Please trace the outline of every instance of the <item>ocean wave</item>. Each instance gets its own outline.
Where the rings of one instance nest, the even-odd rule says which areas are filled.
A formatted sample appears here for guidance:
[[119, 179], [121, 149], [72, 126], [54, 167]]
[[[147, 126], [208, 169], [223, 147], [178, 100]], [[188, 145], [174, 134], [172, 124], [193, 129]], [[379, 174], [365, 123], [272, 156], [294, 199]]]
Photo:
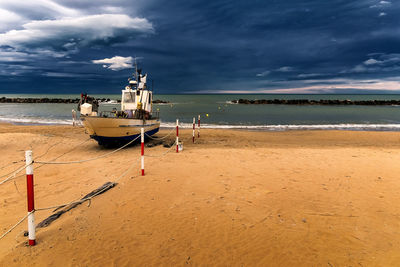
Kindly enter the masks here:
[[[206, 129], [241, 129], [248, 130], [271, 131], [303, 130], [337, 130], [382, 131], [400, 131], [400, 124], [374, 124], [369, 124], [296, 124], [286, 124], [264, 125], [239, 125], [217, 124], [201, 124], [201, 128]], [[0, 117], [0, 122], [6, 122], [15, 124], [36, 125], [72, 125], [72, 119], [41, 118], [35, 117]], [[176, 127], [175, 122], [161, 122], [161, 128], [172, 128]], [[180, 127], [190, 129], [193, 127], [192, 123], [180, 123]]]
[[72, 119], [69, 120], [65, 119], [66, 120], [60, 119], [55, 119], [28, 117], [11, 118], [9, 117], [0, 117], [0, 122], [3, 122], [15, 124], [34, 125], [72, 125]]
[[[326, 124], [304, 125], [289, 124], [267, 125], [228, 125], [206, 124], [202, 124], [200, 128], [213, 129], [237, 129], [269, 131], [276, 131], [299, 130], [355, 130], [386, 131], [400, 131], [400, 124]], [[160, 127], [168, 128], [176, 127], [176, 123], [162, 123]], [[191, 129], [193, 127], [191, 123], [182, 123], [179, 127], [187, 128]]]
[[189, 101], [187, 102], [176, 102], [160, 103], [153, 103], [153, 105], [172, 105], [170, 104], [175, 105], [192, 105], [197, 103], [194, 101]]
[[101, 102], [98, 104], [106, 106], [113, 105], [122, 105], [120, 103], [114, 102], [116, 103], [106, 102]]
[[182, 104], [180, 103], [153, 103], [154, 106], [164, 106], [173, 105]]
[[234, 103], [230, 100], [227, 100], [223, 101], [218, 101], [215, 103], [220, 104], [226, 105], [224, 104], [229, 105], [227, 104], [232, 105], [236, 105], [239, 103]]

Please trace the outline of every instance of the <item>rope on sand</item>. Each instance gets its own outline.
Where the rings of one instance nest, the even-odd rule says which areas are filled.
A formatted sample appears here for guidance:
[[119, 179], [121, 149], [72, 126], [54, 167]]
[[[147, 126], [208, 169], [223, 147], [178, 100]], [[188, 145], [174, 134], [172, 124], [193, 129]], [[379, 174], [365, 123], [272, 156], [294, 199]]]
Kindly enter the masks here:
[[[0, 170], [4, 169], [15, 164], [19, 162], [23, 162], [25, 160], [18, 160], [20, 161], [16, 161], [9, 164], [3, 165], [5, 166], [0, 167]], [[4, 176], [0, 176], [2, 177], [6, 176], [5, 174]]]
[[[16, 175], [27, 167], [28, 166], [24, 164], [22, 166], [10, 173], [2, 176], [0, 178], [2, 178], [8, 176], [8, 177], [0, 182], [0, 185], [3, 184], [8, 181], [19, 177], [23, 177], [25, 175], [16, 176]], [[77, 147], [91, 139], [89, 138], [84, 141], [73, 147], [73, 148], [66, 152], [60, 155], [53, 159], [54, 160], [55, 160], [61, 157], [66, 154], [70, 153], [72, 151]], [[42, 157], [47, 154], [50, 149], [51, 148], [60, 143], [62, 142], [59, 142], [49, 147], [46, 152], [36, 158], [38, 158]], [[44, 165], [42, 164], [36, 168], [34, 169], [38, 169]]]
[[[5, 179], [0, 182], [0, 185], [3, 184], [8, 181], [15, 178], [17, 174], [23, 170], [28, 166], [26, 165], [24, 165], [22, 166], [16, 170], [9, 174], [9, 176]], [[6, 174], [5, 176], [1, 176], [3, 177], [7, 176]]]
[[161, 138], [151, 136], [146, 133], [144, 134], [151, 139], [156, 140], [162, 140], [169, 136], [173, 133], [175, 129], [173, 128], [168, 134], [162, 137], [159, 137]]
[[[55, 211], [54, 212], [61, 208], [67, 207], [71, 207], [72, 208], [67, 208], [67, 211], [87, 201], [89, 201], [89, 205], [92, 198], [108, 190], [112, 187], [116, 185], [119, 180], [126, 176], [127, 173], [131, 171], [136, 164], [139, 159], [138, 158], [132, 165], [111, 183], [110, 182], [110, 186], [103, 186], [103, 189], [100, 190], [94, 194], [91, 195], [78, 200], [76, 200], [66, 203], [58, 205], [35, 209], [35, 211], [43, 211], [52, 209]], [[160, 155], [155, 156], [149, 155], [146, 156], [150, 157], [162, 157], [169, 153], [174, 146], [173, 144], [167, 151]], [[61, 212], [51, 215], [57, 218], [66, 211], [62, 212]], [[41, 224], [43, 223], [39, 223], [38, 226], [41, 227], [47, 226], [44, 222], [42, 226]], [[112, 152], [113, 153], [124, 147], [119, 148], [119, 149]], [[135, 141], [139, 136], [132, 141], [131, 142]]]
[[[76, 148], [80, 146], [90, 140], [92, 138], [87, 138], [87, 139], [80, 143], [76, 145], [72, 148], [66, 152], [58, 156], [51, 161], [53, 161], [71, 152]], [[34, 168], [37, 169], [43, 166], [43, 165], [38, 166], [40, 167]], [[41, 156], [43, 155], [39, 156], [39, 157], [43, 157]]]
[[0, 178], [3, 178], [7, 176], [11, 176], [15, 173], [16, 175], [20, 170], [21, 172], [21, 168], [23, 169], [25, 165], [26, 164], [22, 165], [13, 171], [7, 174], [0, 176]]
[[[42, 155], [38, 156], [38, 158], [42, 157], [48, 153], [50, 149], [57, 145], [61, 143], [63, 141], [59, 141], [61, 142], [58, 142], [48, 147], [47, 149]], [[4, 166], [0, 167], [0, 170], [4, 169], [18, 162], [18, 161], [14, 162], [13, 162]], [[7, 175], [0, 176], [0, 178], [2, 178], [8, 175], [9, 175], [9, 174], [5, 174]], [[19, 160], [19, 162], [24, 162], [23, 158], [22, 160]], [[12, 173], [14, 172], [13, 170], [10, 174]], [[30, 146], [32, 147], [31, 144]]]
[[126, 144], [115, 150], [105, 154], [101, 155], [100, 156], [88, 159], [76, 161], [63, 162], [45, 161], [35, 161], [35, 163], [44, 164], [70, 164], [87, 162], [95, 160], [106, 157], [112, 154], [117, 152], [131, 144], [139, 138], [141, 136], [139, 136], [137, 137]]
[[[70, 205], [77, 203], [82, 203], [86, 201], [89, 201], [94, 197], [100, 194], [109, 189], [109, 188], [105, 187], [105, 188], [92, 195], [89, 197], [78, 200], [73, 201], [68, 203], [44, 208], [40, 208], [36, 209], [37, 211], [53, 209], [57, 209]], [[113, 183], [116, 184], [121, 179], [130, 171], [132, 170], [132, 169], [139, 160], [138, 158], [136, 162], [135, 162], [125, 171], [118, 177], [115, 179]], [[169, 149], [160, 155], [146, 155], [146, 157], [162, 157], [169, 153], [174, 146], [176, 142], [175, 142], [168, 148]], [[140, 136], [136, 137], [136, 138], [120, 148], [109, 153], [114, 153], [128, 145], [138, 139]], [[171, 134], [175, 129], [173, 129], [167, 136]], [[100, 156], [103, 157], [109, 154], [107, 154]]]
[[48, 147], [47, 149], [44, 153], [37, 157], [38, 158], [40, 158], [44, 156], [48, 153], [50, 149], [59, 144], [63, 142], [61, 141], [59, 142], [58, 142]]
[[[21, 172], [20, 168], [22, 168], [26, 165], [24, 164], [25, 165], [21, 165], [21, 167], [20, 167], [8, 174], [4, 175], [0, 177], [1, 178], [8, 176], [14, 176], [14, 172], [15, 174], [16, 175], [20, 170]], [[59, 141], [61, 142], [58, 142], [48, 147], [46, 151], [42, 154], [36, 158], [40, 158], [42, 157], [48, 153], [50, 149], [57, 145], [61, 143], [63, 141]], [[3, 169], [16, 163], [17, 162], [13, 163], [12, 163], [2, 167], [0, 169]], [[25, 160], [21, 160], [19, 161], [23, 161]], [[1, 182], [0, 184], [2, 184]]]
[[156, 158], [158, 157], [162, 157], [164, 156], [172, 150], [172, 148], [175, 148], [176, 142], [175, 142], [170, 146], [172, 147], [169, 147], [167, 151], [166, 151], [160, 155], [145, 155], [145, 157], [152, 157]]
[[3, 238], [13, 230], [27, 218], [30, 214], [34, 212], [35, 211], [32, 211], [30, 212], [21, 219], [13, 226], [8, 230], [0, 236], [0, 241]]
[[[147, 157], [152, 157], [156, 158], [158, 157], [162, 157], [166, 155], [168, 153], [176, 146], [177, 146], [177, 142], [175, 139], [174, 143], [172, 143], [168, 150], [160, 155], [144, 155]], [[175, 131], [175, 128], [173, 128], [167, 135], [161, 138], [158, 139], [163, 139], [168, 136], [172, 134], [171, 133]], [[193, 139], [192, 138], [190, 135], [190, 137], [183, 139], [182, 142], [185, 141], [185, 142]], [[178, 126], [181, 124], [177, 124]], [[146, 132], [145, 134], [147, 135]], [[150, 135], [149, 137], [151, 138]]]
[[76, 206], [85, 202], [88, 201], [90, 202], [92, 198], [108, 190], [117, 184], [117, 180], [118, 181], [124, 177], [134, 167], [138, 160], [133, 164], [124, 172], [117, 178], [115, 180], [112, 184], [113, 185], [103, 187], [103, 188], [94, 194], [92, 194], [92, 195], [79, 200], [75, 200], [68, 203], [50, 207], [40, 208], [34, 210], [30, 212], [22, 218], [13, 226], [0, 236], [0, 240], [2, 239], [24, 221], [28, 216], [36, 211], [42, 211], [51, 209], [55, 209], [56, 210], [63, 207], [72, 205], [77, 204]]
[[133, 168], [136, 164], [139, 159], [136, 161], [126, 170], [118, 177], [113, 181], [115, 182], [109, 182], [103, 185], [100, 190], [96, 192], [94, 191], [93, 191], [81, 199], [72, 201], [68, 203], [48, 207], [40, 208], [39, 208], [34, 211], [41, 211], [53, 209], [53, 213], [54, 212], [61, 208], [67, 207], [67, 208], [58, 212], [53, 214], [37, 225], [38, 228], [46, 227], [47, 226], [53, 221], [59, 217], [64, 213], [87, 201], [89, 201], [88, 207], [89, 205], [90, 207], [91, 199], [101, 194], [115, 186], [116, 186], [118, 181], [127, 175]]

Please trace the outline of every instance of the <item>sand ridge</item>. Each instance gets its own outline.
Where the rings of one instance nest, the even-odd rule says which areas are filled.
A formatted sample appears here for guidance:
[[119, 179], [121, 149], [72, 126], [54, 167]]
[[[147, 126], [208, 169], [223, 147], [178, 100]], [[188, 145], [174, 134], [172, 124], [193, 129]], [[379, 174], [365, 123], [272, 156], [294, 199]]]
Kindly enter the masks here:
[[[53, 266], [61, 263], [66, 266], [156, 266], [163, 265], [271, 266], [395, 266], [400, 264], [399, 199], [400, 183], [398, 179], [400, 154], [400, 134], [395, 132], [307, 131], [265, 132], [215, 130], [202, 129], [202, 135], [195, 145], [185, 141], [183, 153], [170, 153], [161, 159], [146, 157], [146, 176], [140, 176], [140, 165], [121, 180], [118, 186], [92, 200], [90, 206], [82, 205], [64, 215], [47, 228], [37, 231], [37, 247], [26, 247], [21, 232], [27, 228], [24, 223], [0, 242], [0, 266]], [[77, 165], [44, 166], [35, 172], [36, 206], [48, 206], [78, 198], [106, 182], [115, 179], [140, 156], [139, 147], [135, 146], [123, 150], [110, 157]], [[54, 158], [88, 139], [82, 129], [65, 126], [22, 126], [0, 125], [0, 151], [0, 167], [21, 159], [26, 148], [31, 147], [36, 155], [45, 154], [43, 160]], [[26, 214], [25, 182], [23, 177], [0, 187], [0, 226], [6, 229]], [[90, 140], [86, 142], [59, 159], [64, 161], [86, 158], [110, 152]], [[167, 150], [161, 146], [146, 148], [145, 155], [160, 155]], [[37, 212], [37, 222], [46, 217], [51, 212]], [[182, 138], [190, 138], [191, 130], [182, 130]], [[1, 175], [16, 166], [18, 162], [0, 171]], [[169, 132], [165, 129], [159, 136]]]

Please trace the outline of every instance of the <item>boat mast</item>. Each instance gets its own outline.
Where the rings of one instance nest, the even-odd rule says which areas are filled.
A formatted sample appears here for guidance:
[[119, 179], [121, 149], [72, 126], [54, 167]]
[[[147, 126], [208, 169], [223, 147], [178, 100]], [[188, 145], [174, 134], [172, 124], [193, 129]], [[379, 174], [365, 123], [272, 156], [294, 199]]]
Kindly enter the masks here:
[[135, 56], [134, 60], [135, 70], [135, 74], [134, 72], [136, 83], [137, 81], [137, 85], [136, 85], [138, 89], [138, 82], [137, 67], [137, 63], [136, 56]]

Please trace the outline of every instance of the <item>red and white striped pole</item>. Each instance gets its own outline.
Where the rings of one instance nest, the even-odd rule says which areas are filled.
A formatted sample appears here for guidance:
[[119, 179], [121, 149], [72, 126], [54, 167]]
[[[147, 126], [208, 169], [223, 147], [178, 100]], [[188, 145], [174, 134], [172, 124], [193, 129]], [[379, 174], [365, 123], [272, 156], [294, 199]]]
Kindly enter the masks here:
[[35, 237], [36, 237], [35, 230], [34, 208], [34, 188], [33, 173], [33, 169], [32, 162], [33, 164], [32, 155], [32, 151], [28, 150], [29, 151], [25, 151], [26, 165], [27, 190], [27, 194], [28, 216], [28, 234], [29, 242], [28, 242], [30, 246], [34, 246], [36, 244]]
[[198, 138], [200, 138], [200, 115], [198, 115]]
[[142, 176], [144, 176], [144, 128], [141, 128], [141, 166]]
[[179, 140], [179, 119], [176, 119], [176, 152], [177, 154], [179, 150], [178, 146]]
[[193, 117], [193, 144], [195, 140], [195, 117]]

